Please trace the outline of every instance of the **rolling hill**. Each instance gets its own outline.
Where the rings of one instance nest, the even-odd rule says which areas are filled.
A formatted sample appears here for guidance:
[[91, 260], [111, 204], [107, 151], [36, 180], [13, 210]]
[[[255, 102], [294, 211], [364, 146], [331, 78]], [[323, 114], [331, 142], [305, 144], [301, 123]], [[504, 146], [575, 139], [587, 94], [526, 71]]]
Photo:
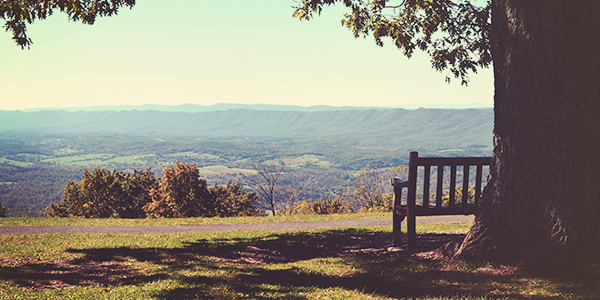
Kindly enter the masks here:
[[493, 111], [489, 109], [421, 109], [416, 110], [394, 109], [374, 109], [299, 111], [235, 109], [201, 112], [170, 112], [149, 110], [95, 111], [82, 111], [72, 112], [51, 110], [30, 112], [14, 111], [0, 111], [0, 133], [32, 133], [50, 135], [110, 135], [143, 136], [161, 138], [186, 138], [216, 140], [238, 140], [250, 143], [301, 143], [307, 141], [328, 146], [374, 147], [391, 149], [409, 146], [443, 149], [472, 147], [479, 148], [490, 148], [492, 143]]
[[309, 111], [296, 110], [294, 106], [260, 110], [235, 108], [200, 112], [141, 110], [124, 108], [120, 110], [92, 111], [70, 111], [54, 110], [32, 111], [0, 111], [0, 201], [7, 209], [10, 216], [40, 216], [50, 202], [58, 203], [68, 178], [79, 178], [83, 168], [99, 167], [126, 170], [150, 168], [160, 174], [161, 169], [177, 160], [198, 164], [203, 175], [212, 182], [236, 181], [248, 167], [246, 161], [252, 158], [283, 158], [289, 167], [289, 175], [299, 193], [298, 198], [319, 199], [341, 196], [352, 184], [352, 178], [365, 167], [406, 164], [409, 151], [418, 150], [422, 156], [489, 156], [492, 151], [493, 110], [489, 109], [344, 109], [332, 110], [326, 108]]

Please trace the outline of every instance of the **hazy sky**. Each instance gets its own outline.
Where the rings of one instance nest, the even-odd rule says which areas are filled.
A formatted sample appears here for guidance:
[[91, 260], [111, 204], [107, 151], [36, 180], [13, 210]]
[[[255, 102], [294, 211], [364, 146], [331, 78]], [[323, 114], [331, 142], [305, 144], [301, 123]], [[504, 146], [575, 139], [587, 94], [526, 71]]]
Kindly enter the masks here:
[[419, 54], [408, 61], [391, 43], [382, 48], [375, 45], [372, 38], [356, 39], [340, 23], [344, 7], [326, 8], [322, 16], [308, 22], [292, 18], [294, 0], [217, 1], [199, 0], [140, 0], [132, 10], [122, 9], [118, 15], [110, 18], [100, 18], [91, 26], [67, 21], [67, 16], [59, 12], [28, 27], [28, 34], [34, 40], [30, 50], [22, 50], [14, 44], [9, 33], [0, 32], [0, 111], [40, 107], [159, 104], [172, 105], [187, 103], [206, 105], [221, 103], [356, 106], [398, 106], [458, 103], [480, 103], [493, 106], [493, 76], [490, 68], [471, 76], [470, 87], [462, 87], [457, 79], [450, 86], [444, 82], [446, 74], [433, 71], [426, 55]]

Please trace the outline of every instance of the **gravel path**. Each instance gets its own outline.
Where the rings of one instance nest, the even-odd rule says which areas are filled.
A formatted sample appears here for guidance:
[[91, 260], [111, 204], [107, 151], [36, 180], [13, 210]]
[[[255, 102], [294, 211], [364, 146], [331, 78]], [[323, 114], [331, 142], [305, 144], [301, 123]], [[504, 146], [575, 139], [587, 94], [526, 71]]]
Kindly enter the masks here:
[[[369, 226], [385, 226], [392, 225], [392, 220], [391, 219], [322, 221], [304, 222], [283, 222], [239, 224], [203, 225], [159, 226], [128, 226], [124, 227], [100, 226], [8, 226], [0, 227], [0, 235], [13, 234], [33, 234], [56, 233], [95, 233], [118, 234], [163, 234], [176, 233], [230, 231], [255, 230], [296, 230], [328, 228], [358, 227]], [[453, 223], [473, 221], [474, 216], [445, 216], [417, 217], [417, 223], [440, 223], [444, 222]]]

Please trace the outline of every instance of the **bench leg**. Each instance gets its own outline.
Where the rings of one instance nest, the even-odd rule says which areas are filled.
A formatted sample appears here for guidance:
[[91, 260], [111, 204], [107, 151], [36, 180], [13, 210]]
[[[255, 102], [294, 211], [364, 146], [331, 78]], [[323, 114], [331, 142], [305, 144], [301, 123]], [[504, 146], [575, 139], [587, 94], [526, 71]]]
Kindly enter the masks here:
[[404, 210], [396, 209], [393, 212], [393, 246], [396, 247], [400, 247], [402, 244], [402, 240], [401, 223], [404, 219], [405, 218], [405, 214]]
[[408, 250], [412, 250], [416, 249], [417, 245], [416, 240], [416, 219], [414, 215], [408, 215], [407, 218], [407, 234]]

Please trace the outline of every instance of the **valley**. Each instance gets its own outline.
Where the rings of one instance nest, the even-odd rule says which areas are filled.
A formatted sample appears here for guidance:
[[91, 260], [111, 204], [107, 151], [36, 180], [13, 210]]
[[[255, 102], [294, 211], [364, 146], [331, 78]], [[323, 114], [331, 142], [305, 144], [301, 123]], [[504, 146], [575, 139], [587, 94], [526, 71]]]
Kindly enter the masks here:
[[232, 181], [244, 182], [244, 177], [256, 172], [247, 164], [248, 159], [280, 160], [285, 164], [287, 184], [293, 187], [296, 199], [324, 199], [341, 197], [352, 184], [354, 176], [367, 167], [385, 168], [406, 164], [409, 151], [419, 151], [421, 156], [489, 156], [491, 152], [493, 113], [488, 109], [447, 110], [437, 109], [404, 110], [400, 109], [372, 109], [328, 111], [271, 111], [233, 109], [220, 111], [192, 113], [148, 111], [94, 111], [90, 112], [40, 111], [32, 112], [0, 111], [0, 203], [7, 208], [7, 216], [42, 216], [43, 209], [51, 202], [58, 203], [68, 178], [78, 181], [84, 168], [92, 169], [96, 167], [126, 171], [150, 169], [160, 178], [162, 169], [179, 161], [197, 164], [200, 172], [211, 184]]

